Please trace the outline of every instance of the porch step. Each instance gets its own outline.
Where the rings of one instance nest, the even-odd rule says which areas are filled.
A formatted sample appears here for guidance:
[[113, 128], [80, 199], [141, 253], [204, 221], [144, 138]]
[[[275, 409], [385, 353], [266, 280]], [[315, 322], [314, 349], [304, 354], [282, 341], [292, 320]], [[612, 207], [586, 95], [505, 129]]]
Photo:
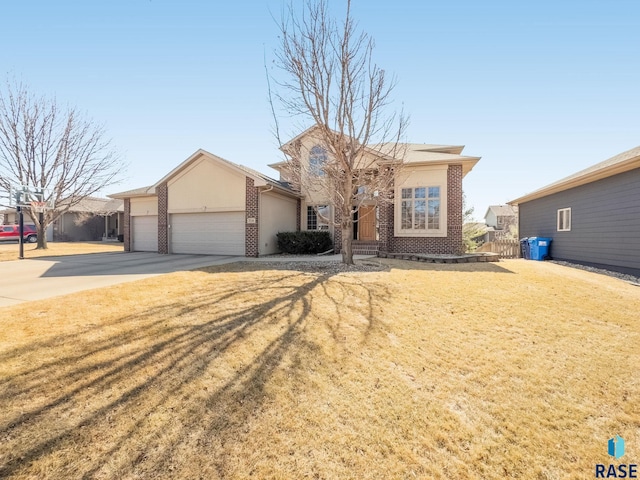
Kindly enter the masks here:
[[366, 241], [358, 241], [354, 240], [352, 244], [352, 250], [354, 255], [373, 255], [377, 256], [379, 251], [379, 243], [374, 241], [364, 242]]

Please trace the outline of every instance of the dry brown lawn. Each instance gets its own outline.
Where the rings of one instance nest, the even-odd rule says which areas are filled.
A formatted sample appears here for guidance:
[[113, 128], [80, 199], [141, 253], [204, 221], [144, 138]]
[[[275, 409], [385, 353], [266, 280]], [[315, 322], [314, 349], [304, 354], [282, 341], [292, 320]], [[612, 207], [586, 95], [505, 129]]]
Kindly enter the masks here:
[[3, 311], [0, 323], [0, 478], [168, 478], [209, 479], [234, 478], [332, 478], [539, 479], [594, 478], [595, 463], [610, 463], [605, 442], [616, 433], [626, 439], [628, 464], [640, 461], [640, 288], [612, 278], [547, 263], [512, 260], [498, 264], [432, 265], [386, 260], [383, 272], [337, 273], [277, 269], [273, 265], [240, 264], [169, 275], [47, 301], [32, 302]]
[[[24, 244], [24, 259], [47, 256], [74, 255], [79, 254], [98, 253], [119, 251], [123, 251], [123, 244], [118, 242], [50, 242], [46, 250], [36, 250], [37, 244]], [[17, 260], [19, 255], [19, 245], [15, 242], [2, 242], [0, 245], [0, 262], [5, 261]]]

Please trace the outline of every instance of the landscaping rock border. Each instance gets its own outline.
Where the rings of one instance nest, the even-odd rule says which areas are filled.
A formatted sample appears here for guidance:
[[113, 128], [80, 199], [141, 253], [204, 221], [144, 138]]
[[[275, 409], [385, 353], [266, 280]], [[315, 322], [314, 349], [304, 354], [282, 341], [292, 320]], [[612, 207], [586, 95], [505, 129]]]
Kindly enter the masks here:
[[604, 269], [592, 267], [565, 261], [555, 260], [550, 260], [550, 262], [560, 265], [583, 270], [595, 273], [609, 276], [614, 277], [632, 284], [636, 286], [640, 286], [640, 277], [636, 277], [632, 275], [622, 273]]
[[458, 255], [419, 254], [403, 253], [379, 252], [377, 257], [384, 258], [406, 260], [429, 263], [452, 264], [468, 263], [491, 262], [499, 262], [500, 259], [499, 254], [486, 252]]

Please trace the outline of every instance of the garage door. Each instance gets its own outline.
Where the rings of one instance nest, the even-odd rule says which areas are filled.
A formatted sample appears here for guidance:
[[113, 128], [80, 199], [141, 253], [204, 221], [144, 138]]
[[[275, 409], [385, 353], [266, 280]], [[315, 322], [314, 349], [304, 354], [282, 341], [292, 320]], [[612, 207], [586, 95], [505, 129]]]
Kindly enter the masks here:
[[154, 216], [136, 216], [132, 217], [133, 244], [132, 249], [134, 251], [139, 251], [158, 252], [158, 215]]
[[245, 212], [218, 212], [216, 213], [205, 213], [171, 214], [171, 253], [226, 255], [245, 255]]

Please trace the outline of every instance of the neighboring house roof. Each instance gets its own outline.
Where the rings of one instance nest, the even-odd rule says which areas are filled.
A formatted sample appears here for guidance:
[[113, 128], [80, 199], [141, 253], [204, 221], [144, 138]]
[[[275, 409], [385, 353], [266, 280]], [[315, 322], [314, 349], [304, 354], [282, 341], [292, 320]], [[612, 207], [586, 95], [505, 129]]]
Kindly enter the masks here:
[[[124, 204], [123, 200], [117, 199], [94, 197], [86, 197], [76, 204], [69, 208], [66, 212], [75, 213], [85, 213], [104, 214], [124, 211]], [[0, 211], [0, 214], [15, 213], [17, 209], [13, 208]], [[68, 203], [63, 200], [58, 204], [63, 209]]]
[[493, 205], [488, 207], [488, 209], [484, 217], [486, 219], [490, 211], [492, 211], [496, 217], [501, 216], [517, 216], [518, 210], [517, 212], [517, 207], [510, 205]]
[[210, 159], [226, 165], [230, 168], [240, 173], [253, 179], [255, 186], [271, 186], [292, 195], [299, 195], [290, 186], [287, 182], [279, 181], [248, 167], [234, 163], [213, 154], [203, 149], [199, 149], [193, 154], [153, 185], [136, 189], [109, 195], [109, 197], [116, 199], [120, 199], [143, 196], [156, 195], [156, 190], [158, 186], [167, 181], [188, 167], [190, 164], [204, 156]]
[[[68, 212], [75, 213], [88, 213], [101, 214], [117, 212], [124, 212], [124, 202], [119, 199], [92, 197], [86, 197], [73, 206], [69, 208]], [[61, 207], [65, 207], [65, 202], [64, 200], [59, 203]]]
[[[463, 175], [469, 173], [481, 157], [466, 156], [460, 155], [465, 146], [455, 145], [419, 144], [411, 143], [398, 143], [386, 142], [388, 143], [372, 144], [366, 145], [366, 149], [372, 154], [386, 159], [392, 161], [402, 159], [406, 164], [417, 165], [421, 164], [428, 165], [457, 164], [461, 164], [463, 168]], [[314, 126], [309, 128], [282, 146], [281, 150], [287, 153], [293, 143], [305, 136], [310, 134], [319, 127]], [[278, 169], [287, 164], [282, 161], [268, 165], [272, 168]]]
[[572, 188], [599, 180], [628, 171], [640, 168], [640, 146], [638, 146], [578, 172], [537, 190], [507, 203], [515, 205], [540, 198]]
[[124, 212], [124, 201], [120, 199], [108, 199], [108, 200], [105, 205], [105, 211], [110, 212]]

